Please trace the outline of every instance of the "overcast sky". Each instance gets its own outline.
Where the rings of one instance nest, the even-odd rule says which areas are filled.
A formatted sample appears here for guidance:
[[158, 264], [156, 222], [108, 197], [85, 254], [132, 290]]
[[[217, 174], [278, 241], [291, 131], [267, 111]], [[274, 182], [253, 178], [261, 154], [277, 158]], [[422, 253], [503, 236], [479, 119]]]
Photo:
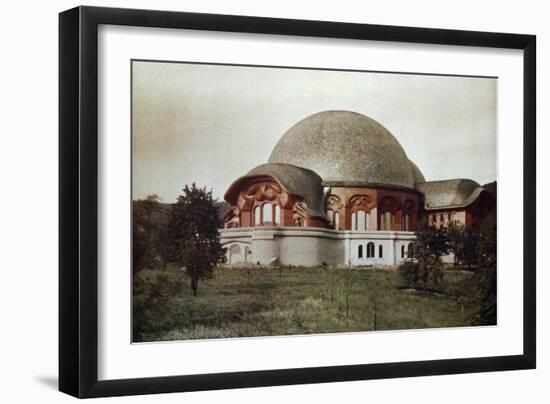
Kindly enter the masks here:
[[410, 159], [416, 163], [428, 181], [456, 178], [470, 178], [482, 184], [496, 180], [496, 117], [497, 79], [358, 72], [350, 72], [149, 62], [133, 62], [133, 199], [157, 193], [164, 202], [174, 202], [185, 184], [195, 183], [213, 189], [214, 196], [220, 199], [231, 182], [254, 167], [266, 162], [277, 141], [292, 125], [311, 114], [326, 110], [350, 110], [369, 116], [385, 126], [399, 141]]

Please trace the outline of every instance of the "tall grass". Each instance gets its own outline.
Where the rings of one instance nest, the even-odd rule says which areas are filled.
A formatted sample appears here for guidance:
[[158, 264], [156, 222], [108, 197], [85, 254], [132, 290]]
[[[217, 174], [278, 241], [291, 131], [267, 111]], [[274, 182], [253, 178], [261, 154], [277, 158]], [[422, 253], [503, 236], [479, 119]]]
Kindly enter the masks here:
[[222, 267], [216, 270], [214, 278], [200, 284], [198, 296], [193, 297], [191, 290], [183, 289], [173, 303], [176, 307], [171, 329], [158, 329], [134, 336], [136, 341], [176, 340], [328, 333], [381, 330], [392, 330], [466, 326], [477, 305], [470, 290], [472, 286], [466, 281], [472, 274], [464, 271], [445, 270], [441, 291], [426, 294], [402, 287], [398, 273], [394, 270], [369, 268], [336, 268], [325, 266], [314, 268], [292, 267], [265, 267], [256, 266], [245, 268]]

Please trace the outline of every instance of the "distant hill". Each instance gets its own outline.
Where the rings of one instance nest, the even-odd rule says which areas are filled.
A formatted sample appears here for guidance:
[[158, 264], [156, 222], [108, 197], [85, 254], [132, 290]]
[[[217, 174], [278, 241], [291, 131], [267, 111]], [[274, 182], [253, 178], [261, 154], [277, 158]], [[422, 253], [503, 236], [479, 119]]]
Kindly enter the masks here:
[[[154, 212], [152, 218], [153, 221], [159, 224], [165, 224], [169, 217], [170, 211], [174, 204], [164, 203], [159, 203], [159, 210]], [[224, 201], [217, 201], [219, 202], [214, 202], [214, 206], [218, 207], [218, 217], [221, 222], [225, 214], [231, 207], [231, 205]], [[133, 204], [137, 203], [139, 201], [133, 201]]]

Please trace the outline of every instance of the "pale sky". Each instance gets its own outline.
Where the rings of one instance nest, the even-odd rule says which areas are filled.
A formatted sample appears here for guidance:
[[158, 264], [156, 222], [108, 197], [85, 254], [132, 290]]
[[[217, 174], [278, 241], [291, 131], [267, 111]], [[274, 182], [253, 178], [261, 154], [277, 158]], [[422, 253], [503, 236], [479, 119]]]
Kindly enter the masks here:
[[267, 162], [272, 149], [286, 130], [305, 117], [324, 110], [349, 110], [369, 116], [387, 128], [401, 144], [409, 158], [416, 163], [428, 181], [457, 178], [470, 178], [482, 184], [496, 180], [497, 126], [497, 79], [361, 72], [351, 72], [154, 62], [133, 61], [133, 199], [139, 199], [151, 194], [158, 194], [163, 202], [174, 202], [184, 186], [193, 182], [213, 190], [213, 195], [221, 200], [230, 183], [256, 166]]

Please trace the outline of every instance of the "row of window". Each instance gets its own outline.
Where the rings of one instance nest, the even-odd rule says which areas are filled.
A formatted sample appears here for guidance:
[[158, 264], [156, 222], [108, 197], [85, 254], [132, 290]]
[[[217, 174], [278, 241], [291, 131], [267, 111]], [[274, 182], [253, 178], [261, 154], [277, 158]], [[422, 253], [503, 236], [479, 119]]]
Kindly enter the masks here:
[[362, 210], [358, 210], [357, 212], [352, 212], [351, 221], [352, 221], [351, 226], [351, 230], [354, 230], [363, 231], [368, 229], [370, 220], [370, 215], [369, 213]]
[[254, 226], [258, 226], [265, 223], [269, 223], [280, 224], [281, 222], [281, 211], [279, 206], [268, 203], [263, 204], [263, 205], [255, 207], [254, 212]]
[[[369, 242], [368, 244], [367, 242], [365, 249], [366, 255], [365, 253], [366, 258], [375, 258], [375, 246], [373, 242]], [[364, 258], [364, 246], [365, 245], [361, 244], [358, 247], [358, 258]], [[379, 244], [378, 249], [378, 258], [382, 258], [383, 256], [383, 246]]]
[[[358, 258], [376, 258], [375, 253], [375, 244], [372, 242], [368, 242], [365, 247], [363, 244], [358, 245], [358, 255], [357, 253]], [[404, 244], [401, 248], [401, 258], [414, 258], [414, 248], [413, 243], [409, 243], [406, 247]], [[383, 258], [383, 245], [380, 244], [378, 247], [378, 258]]]
[[[364, 231], [369, 228], [370, 218], [370, 213], [362, 210], [352, 212], [351, 217], [351, 231]], [[391, 212], [388, 211], [380, 215], [380, 230], [394, 230], [395, 221], [394, 216]], [[334, 212], [328, 209], [327, 214], [331, 224], [336, 230], [340, 229], [340, 219], [339, 212]], [[408, 213], [403, 216], [403, 231], [411, 231], [411, 217]]]

